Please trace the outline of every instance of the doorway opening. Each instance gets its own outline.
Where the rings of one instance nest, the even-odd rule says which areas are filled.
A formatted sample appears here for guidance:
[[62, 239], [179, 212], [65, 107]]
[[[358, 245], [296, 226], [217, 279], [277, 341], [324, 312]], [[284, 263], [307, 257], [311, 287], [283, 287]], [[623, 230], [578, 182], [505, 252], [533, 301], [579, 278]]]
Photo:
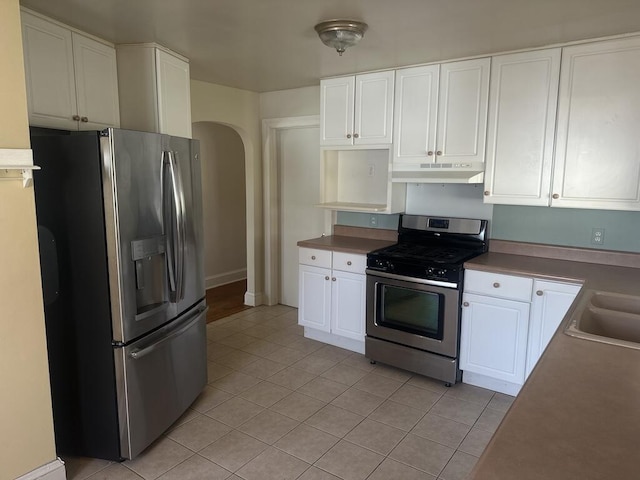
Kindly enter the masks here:
[[247, 238], [245, 148], [241, 137], [232, 127], [213, 122], [195, 122], [193, 126], [193, 138], [200, 141], [200, 153], [202, 173], [203, 205], [203, 220], [205, 283], [207, 290], [207, 299], [212, 299], [208, 322], [245, 309], [244, 296], [247, 289]]

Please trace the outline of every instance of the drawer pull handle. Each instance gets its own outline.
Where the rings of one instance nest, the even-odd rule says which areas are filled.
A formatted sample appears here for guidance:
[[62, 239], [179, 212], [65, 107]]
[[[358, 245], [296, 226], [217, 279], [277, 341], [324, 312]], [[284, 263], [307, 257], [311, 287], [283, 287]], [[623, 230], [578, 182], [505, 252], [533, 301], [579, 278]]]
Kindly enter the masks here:
[[351, 261], [347, 261], [347, 265], [350, 266], [352, 265], [352, 262]]
[[494, 288], [498, 288], [500, 287], [500, 283], [496, 282], [494, 282], [493, 285]]
[[314, 254], [311, 258], [312, 260], [316, 260], [316, 256]]
[[329, 276], [325, 276], [325, 280], [329, 281], [327, 280], [329, 280]]
[[468, 307], [469, 306], [469, 302], [464, 302], [463, 305], [464, 307]]
[[541, 290], [537, 290], [536, 293], [537, 296], [543, 296], [543, 291]]

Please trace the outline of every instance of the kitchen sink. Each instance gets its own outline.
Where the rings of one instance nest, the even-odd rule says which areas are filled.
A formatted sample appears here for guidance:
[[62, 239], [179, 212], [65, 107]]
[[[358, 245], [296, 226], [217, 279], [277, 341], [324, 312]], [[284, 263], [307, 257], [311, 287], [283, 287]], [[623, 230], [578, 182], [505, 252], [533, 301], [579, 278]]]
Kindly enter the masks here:
[[572, 315], [571, 321], [564, 331], [568, 335], [588, 340], [631, 348], [640, 349], [640, 296], [635, 296], [590, 290], [586, 292]]

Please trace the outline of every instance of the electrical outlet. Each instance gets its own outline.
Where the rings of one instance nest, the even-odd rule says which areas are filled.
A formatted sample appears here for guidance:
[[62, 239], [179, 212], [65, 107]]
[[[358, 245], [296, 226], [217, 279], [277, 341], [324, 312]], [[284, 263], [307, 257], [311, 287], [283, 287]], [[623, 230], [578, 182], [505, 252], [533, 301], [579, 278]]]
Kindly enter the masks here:
[[593, 228], [592, 231], [591, 243], [595, 245], [602, 245], [604, 244], [604, 240], [605, 230], [604, 228]]
[[369, 221], [369, 225], [372, 227], [377, 227], [378, 224], [378, 220], [377, 215], [371, 213]]

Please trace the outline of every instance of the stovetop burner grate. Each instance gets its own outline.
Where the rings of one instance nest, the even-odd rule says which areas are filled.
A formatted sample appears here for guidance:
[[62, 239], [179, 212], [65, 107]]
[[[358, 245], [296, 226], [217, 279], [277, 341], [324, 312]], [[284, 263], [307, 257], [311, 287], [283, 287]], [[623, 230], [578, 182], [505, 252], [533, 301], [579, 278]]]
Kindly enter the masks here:
[[423, 263], [440, 263], [457, 264], [474, 254], [474, 250], [450, 247], [440, 247], [412, 244], [407, 243], [405, 244], [400, 243], [378, 251], [377, 253], [381, 255], [387, 255], [394, 258], [401, 258]]

